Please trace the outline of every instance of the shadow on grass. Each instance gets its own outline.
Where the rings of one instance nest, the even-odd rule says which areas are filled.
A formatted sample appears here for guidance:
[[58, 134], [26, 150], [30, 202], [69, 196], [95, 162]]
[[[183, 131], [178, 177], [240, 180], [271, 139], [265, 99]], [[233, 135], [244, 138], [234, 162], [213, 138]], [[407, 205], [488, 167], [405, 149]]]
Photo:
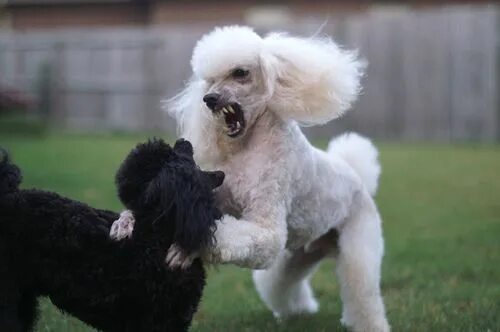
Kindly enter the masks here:
[[271, 312], [267, 310], [253, 310], [237, 317], [228, 309], [228, 313], [209, 317], [198, 316], [191, 329], [193, 332], [198, 331], [276, 331], [281, 332], [326, 331], [348, 331], [344, 328], [340, 325], [340, 316], [326, 311], [321, 311], [313, 315], [308, 315], [298, 316], [279, 321], [275, 319]]

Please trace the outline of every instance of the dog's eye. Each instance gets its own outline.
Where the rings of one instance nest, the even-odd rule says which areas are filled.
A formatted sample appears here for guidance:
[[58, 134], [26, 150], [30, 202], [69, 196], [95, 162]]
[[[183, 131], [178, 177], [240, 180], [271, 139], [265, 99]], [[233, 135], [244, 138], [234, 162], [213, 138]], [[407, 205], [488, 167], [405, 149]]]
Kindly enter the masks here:
[[233, 70], [231, 74], [233, 78], [239, 78], [239, 79], [247, 77], [249, 75], [249, 71], [241, 68], [237, 68]]

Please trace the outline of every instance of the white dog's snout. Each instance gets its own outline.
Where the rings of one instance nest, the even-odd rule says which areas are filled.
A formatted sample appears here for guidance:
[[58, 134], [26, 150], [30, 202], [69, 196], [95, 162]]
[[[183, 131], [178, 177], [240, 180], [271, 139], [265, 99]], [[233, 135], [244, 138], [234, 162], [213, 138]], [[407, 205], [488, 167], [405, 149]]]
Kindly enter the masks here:
[[221, 99], [221, 95], [217, 93], [208, 93], [203, 97], [203, 101], [207, 106], [209, 108], [212, 110], [216, 110], [215, 109], [219, 103], [220, 99]]

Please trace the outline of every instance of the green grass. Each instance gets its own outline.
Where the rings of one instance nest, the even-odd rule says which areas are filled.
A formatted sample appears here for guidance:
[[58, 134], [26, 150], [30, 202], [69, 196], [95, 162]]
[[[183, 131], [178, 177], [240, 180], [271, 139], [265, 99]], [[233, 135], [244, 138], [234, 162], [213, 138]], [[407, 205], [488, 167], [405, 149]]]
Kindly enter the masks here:
[[[390, 322], [394, 331], [500, 331], [500, 146], [453, 146], [381, 144], [381, 155], [383, 174], [377, 199], [383, 217], [386, 243], [382, 286]], [[62, 194], [90, 203], [95, 207], [121, 209], [115, 194], [113, 183], [114, 172], [124, 156], [133, 145], [147, 136], [116, 136], [102, 137], [49, 135], [45, 137], [0, 136], [0, 145], [8, 147], [24, 170], [26, 186], [35, 186], [57, 191]], [[193, 324], [192, 331], [331, 331], [342, 330], [339, 324], [341, 309], [338, 286], [334, 273], [334, 261], [323, 263], [313, 279], [313, 286], [321, 305], [320, 312], [314, 316], [297, 318], [278, 325], [270, 313], [260, 302], [252, 285], [249, 271], [227, 266], [211, 270], [201, 308]], [[42, 300], [42, 314], [37, 331], [89, 331], [88, 327], [59, 313], [48, 301]]]
[[30, 136], [41, 136], [46, 134], [48, 127], [47, 120], [38, 114], [29, 114], [22, 110], [0, 110], [0, 131], [3, 135]]

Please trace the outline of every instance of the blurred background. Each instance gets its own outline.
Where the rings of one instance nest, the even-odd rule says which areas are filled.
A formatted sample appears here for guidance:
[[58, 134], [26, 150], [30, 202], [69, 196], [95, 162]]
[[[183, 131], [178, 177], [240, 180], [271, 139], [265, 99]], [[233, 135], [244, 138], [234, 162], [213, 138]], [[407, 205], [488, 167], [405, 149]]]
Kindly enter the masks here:
[[[500, 331], [500, 34], [500, 2], [483, 0], [409, 0], [405, 1], [373, 0], [212, 1], [208, 0], [0, 0], [0, 146], [9, 149], [24, 172], [24, 186], [52, 190], [100, 208], [120, 210], [113, 182], [114, 173], [126, 154], [136, 143], [156, 134], [171, 141], [176, 135], [174, 121], [161, 111], [161, 100], [178, 94], [191, 73], [189, 62], [195, 42], [215, 26], [230, 24], [252, 25], [260, 34], [276, 29], [308, 37], [317, 33], [332, 37], [345, 48], [356, 49], [369, 65], [363, 82], [364, 90], [353, 110], [328, 125], [304, 129], [315, 146], [324, 147], [329, 138], [346, 130], [357, 131], [374, 138], [379, 149], [383, 172], [376, 200], [383, 218], [386, 249], [383, 267], [382, 289], [393, 331]], [[191, 331], [344, 331], [339, 323], [341, 311], [338, 285], [334, 276], [334, 261], [330, 260], [321, 266], [311, 281], [321, 307], [318, 314], [278, 323], [257, 297], [248, 270], [227, 266], [210, 270], [206, 292]], [[56, 310], [47, 299], [42, 301], [37, 331], [88, 331], [92, 329]]]
[[215, 26], [229, 24], [248, 24], [262, 33], [272, 30], [281, 30], [307, 36], [318, 33], [331, 36], [344, 47], [358, 49], [360, 54], [369, 64], [364, 86], [364, 92], [354, 109], [344, 118], [329, 125], [308, 130], [312, 138], [330, 137], [332, 132], [348, 129], [386, 140], [455, 142], [460, 141], [496, 142], [500, 139], [500, 112], [498, 92], [500, 88], [499, 5], [489, 1], [423, 0], [395, 1], [356, 0], [348, 1], [244, 1], [94, 0], [7, 0], [2, 9], [0, 19], [0, 72], [1, 114], [11, 110], [38, 115], [56, 128], [81, 131], [112, 131], [174, 130], [173, 121], [161, 112], [160, 99], [176, 95], [190, 75], [189, 59], [196, 40]]

